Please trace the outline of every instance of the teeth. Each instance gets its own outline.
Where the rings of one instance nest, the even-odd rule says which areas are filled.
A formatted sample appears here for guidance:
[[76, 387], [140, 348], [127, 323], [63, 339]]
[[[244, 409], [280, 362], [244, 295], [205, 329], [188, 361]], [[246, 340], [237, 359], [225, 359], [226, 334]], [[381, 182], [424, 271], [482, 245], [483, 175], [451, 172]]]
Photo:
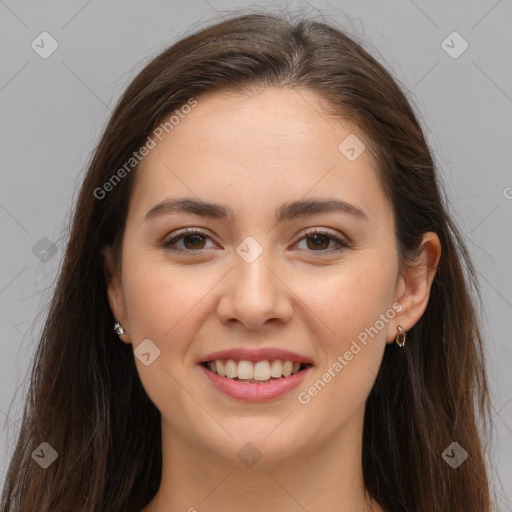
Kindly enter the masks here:
[[229, 378], [237, 378], [238, 376], [237, 365], [234, 360], [229, 360], [226, 362], [225, 369], [225, 376]]
[[278, 378], [282, 376], [282, 372], [283, 366], [281, 361], [280, 360], [276, 360], [272, 362], [271, 371], [271, 376], [275, 378]]
[[287, 377], [298, 372], [301, 366], [301, 362], [275, 360], [270, 362], [267, 360], [259, 361], [254, 363], [250, 361], [243, 360], [237, 361], [231, 359], [226, 361], [219, 360], [207, 362], [207, 367], [213, 372], [218, 374], [219, 376], [233, 379], [237, 378], [246, 381], [268, 381], [272, 378], [276, 378]]
[[216, 362], [216, 369], [219, 376], [224, 377], [226, 376], [225, 366], [223, 365], [222, 361], [218, 360]]
[[293, 363], [290, 361], [285, 361], [283, 364], [283, 374], [285, 377], [289, 377], [292, 373], [293, 367]]
[[248, 361], [241, 360], [238, 364], [238, 378], [240, 379], [244, 379], [249, 380], [254, 378], [254, 366], [252, 362]]
[[253, 373], [253, 377], [255, 380], [264, 381], [269, 380], [271, 376], [271, 371], [269, 362], [265, 360], [266, 361], [262, 361], [256, 362], [253, 366], [254, 370]]

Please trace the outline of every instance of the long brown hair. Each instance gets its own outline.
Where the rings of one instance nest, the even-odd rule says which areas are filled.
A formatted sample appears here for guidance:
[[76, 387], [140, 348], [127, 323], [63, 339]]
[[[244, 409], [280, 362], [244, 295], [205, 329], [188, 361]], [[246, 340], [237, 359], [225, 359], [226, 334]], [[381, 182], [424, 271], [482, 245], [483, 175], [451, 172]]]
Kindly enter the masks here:
[[[418, 120], [406, 97], [389, 72], [370, 55], [359, 42], [329, 24], [304, 17], [295, 20], [262, 11], [236, 15], [181, 39], [151, 61], [132, 81], [115, 108], [85, 175], [73, 216], [65, 256], [33, 364], [21, 428], [3, 490], [2, 511], [137, 512], [147, 504], [158, 490], [161, 474], [160, 413], [147, 396], [138, 377], [131, 346], [120, 342], [112, 329], [114, 320], [107, 299], [102, 248], [111, 246], [118, 261], [135, 168], [99, 197], [98, 191], [146, 140], [163, 117], [203, 93], [224, 90], [244, 91], [269, 86], [311, 91], [326, 102], [326, 114], [353, 121], [367, 136], [378, 165], [380, 180], [394, 210], [397, 241], [403, 264], [415, 261], [423, 233], [434, 230], [442, 244], [442, 254], [425, 314], [409, 332], [404, 350], [388, 344], [377, 379], [366, 404], [362, 452], [364, 481], [369, 494], [388, 512], [487, 512], [492, 509], [481, 430], [489, 413], [489, 395], [475, 301], [479, 294], [475, 274], [462, 239], [449, 216], [430, 151]], [[44, 440], [54, 448], [59, 458], [44, 470], [30, 456]], [[469, 459], [454, 470], [440, 455], [454, 441], [469, 454]]]

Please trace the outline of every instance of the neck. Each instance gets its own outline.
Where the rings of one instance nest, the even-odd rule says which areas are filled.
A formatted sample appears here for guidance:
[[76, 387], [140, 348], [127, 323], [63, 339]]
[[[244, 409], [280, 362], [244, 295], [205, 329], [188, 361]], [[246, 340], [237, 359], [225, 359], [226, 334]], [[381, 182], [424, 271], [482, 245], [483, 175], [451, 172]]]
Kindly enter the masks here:
[[[340, 512], [382, 512], [380, 508], [366, 495], [363, 482], [361, 456], [362, 413], [340, 432], [298, 452], [275, 460], [266, 460], [265, 455], [251, 467], [245, 467], [236, 456], [237, 448], [233, 457], [224, 457], [179, 435], [163, 419], [162, 430], [163, 468], [160, 488], [154, 499], [142, 512], [155, 512], [194, 511], [222, 512], [237, 510], [248, 512], [258, 512], [264, 510], [323, 512], [329, 510]], [[240, 443], [240, 447], [244, 446], [245, 440]]]

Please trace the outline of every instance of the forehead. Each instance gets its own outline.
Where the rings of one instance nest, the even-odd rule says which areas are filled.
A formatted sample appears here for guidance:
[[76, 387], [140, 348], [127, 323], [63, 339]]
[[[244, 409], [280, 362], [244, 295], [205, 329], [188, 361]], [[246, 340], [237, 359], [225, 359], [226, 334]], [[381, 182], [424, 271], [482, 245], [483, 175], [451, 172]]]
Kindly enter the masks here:
[[340, 149], [340, 143], [345, 140], [367, 140], [364, 134], [352, 123], [326, 115], [323, 101], [311, 92], [286, 88], [269, 88], [245, 95], [229, 92], [210, 93], [197, 98], [197, 104], [170, 129], [144, 159], [138, 169], [132, 199], [134, 208], [147, 209], [166, 198], [188, 197], [195, 196], [206, 201], [231, 205], [233, 209], [253, 216], [265, 210], [273, 213], [276, 205], [310, 195], [334, 195], [368, 209], [378, 215], [380, 210], [389, 208], [375, 169], [375, 162], [369, 151], [365, 149], [356, 159], [350, 160]]

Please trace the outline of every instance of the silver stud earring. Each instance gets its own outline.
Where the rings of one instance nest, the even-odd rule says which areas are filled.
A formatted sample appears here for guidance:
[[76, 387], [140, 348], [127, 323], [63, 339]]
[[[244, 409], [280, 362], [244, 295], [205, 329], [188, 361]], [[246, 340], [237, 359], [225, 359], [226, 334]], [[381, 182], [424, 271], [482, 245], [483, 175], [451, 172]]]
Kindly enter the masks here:
[[126, 332], [123, 328], [119, 322], [116, 322], [114, 326], [114, 331], [119, 335], [121, 335], [125, 333]]

